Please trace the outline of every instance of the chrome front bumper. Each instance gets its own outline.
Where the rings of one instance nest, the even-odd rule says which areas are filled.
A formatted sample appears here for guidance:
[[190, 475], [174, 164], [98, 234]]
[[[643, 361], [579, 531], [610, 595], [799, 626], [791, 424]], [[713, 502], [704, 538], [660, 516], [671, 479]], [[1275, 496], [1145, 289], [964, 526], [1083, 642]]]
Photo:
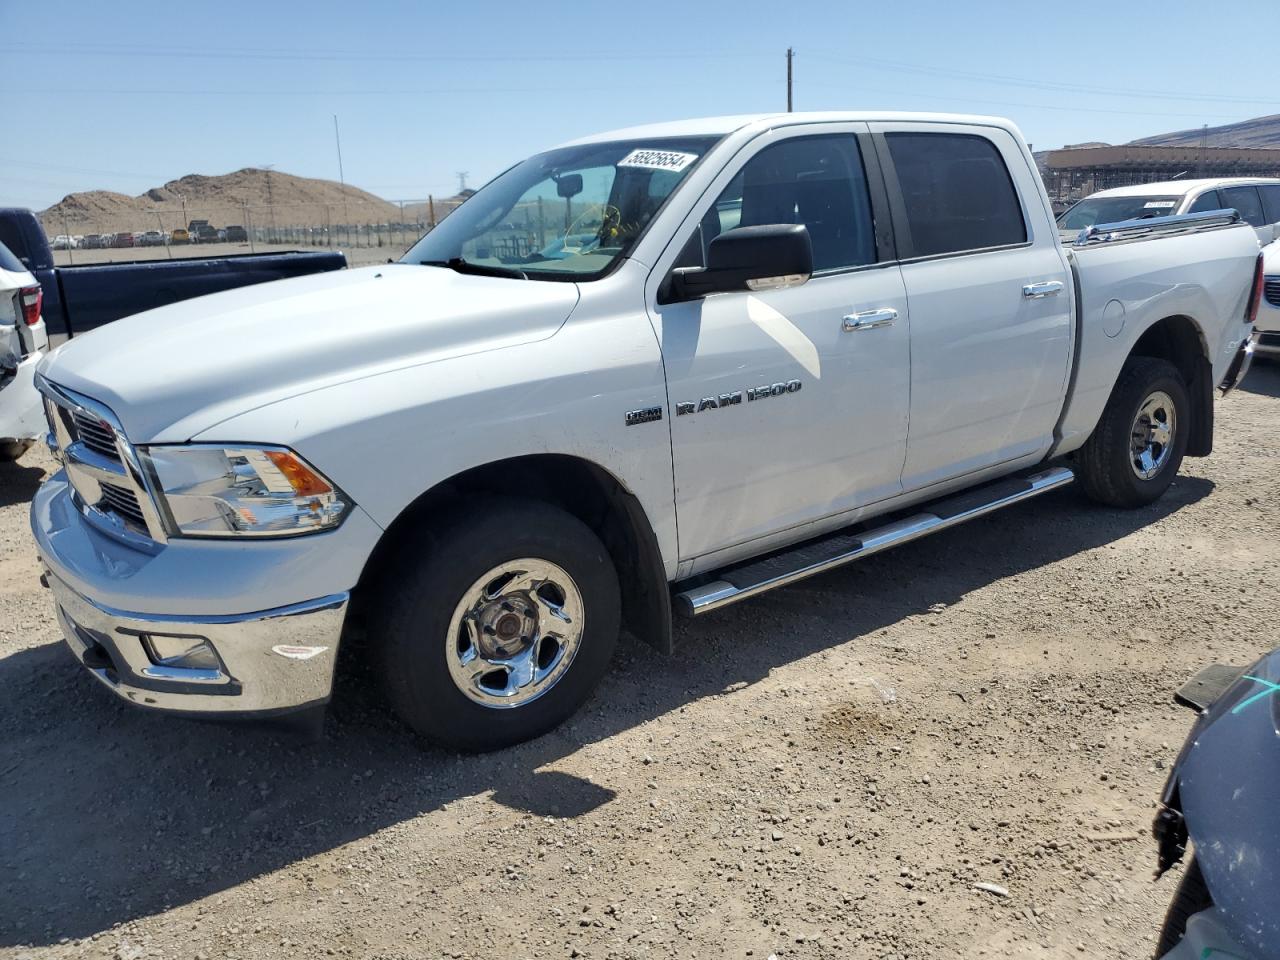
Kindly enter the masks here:
[[[239, 616], [186, 617], [129, 613], [101, 606], [76, 592], [50, 570], [44, 575], [54, 595], [58, 622], [71, 651], [96, 678], [121, 697], [135, 704], [159, 709], [206, 714], [274, 714], [321, 704], [329, 699], [336, 656], [349, 598], [346, 592], [300, 604]], [[200, 669], [158, 665], [148, 651], [153, 637], [205, 640], [216, 654], [218, 668]]]

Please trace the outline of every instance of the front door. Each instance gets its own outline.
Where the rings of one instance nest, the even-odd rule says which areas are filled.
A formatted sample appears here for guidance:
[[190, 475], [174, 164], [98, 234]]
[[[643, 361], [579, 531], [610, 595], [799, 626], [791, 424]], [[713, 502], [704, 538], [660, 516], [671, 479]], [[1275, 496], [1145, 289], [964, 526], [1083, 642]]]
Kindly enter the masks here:
[[900, 269], [893, 262], [879, 262], [868, 179], [854, 125], [843, 125], [838, 132], [804, 135], [768, 133], [742, 152], [716, 181], [692, 216], [699, 225], [675, 264], [698, 265], [715, 235], [739, 226], [802, 222], [811, 234], [815, 271], [809, 282], [780, 290], [717, 294], [703, 300], [654, 306], [667, 375], [681, 560], [703, 557], [897, 494], [907, 438], [910, 326]]

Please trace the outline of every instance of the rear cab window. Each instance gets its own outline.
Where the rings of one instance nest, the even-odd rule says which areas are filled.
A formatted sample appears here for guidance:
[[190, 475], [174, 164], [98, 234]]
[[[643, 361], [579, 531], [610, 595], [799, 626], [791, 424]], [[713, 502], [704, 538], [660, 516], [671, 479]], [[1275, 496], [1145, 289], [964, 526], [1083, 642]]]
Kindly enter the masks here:
[[884, 135], [902, 198], [908, 237], [898, 237], [899, 255], [904, 259], [946, 255], [1024, 244], [1029, 239], [1020, 201], [1008, 169], [995, 144], [984, 136], [964, 133], [891, 132]]

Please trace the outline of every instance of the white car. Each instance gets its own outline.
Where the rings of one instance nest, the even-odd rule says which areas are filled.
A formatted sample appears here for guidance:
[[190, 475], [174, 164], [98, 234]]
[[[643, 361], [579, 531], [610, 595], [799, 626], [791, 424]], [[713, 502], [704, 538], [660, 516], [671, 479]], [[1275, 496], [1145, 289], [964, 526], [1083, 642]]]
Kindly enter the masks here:
[[41, 312], [42, 290], [36, 280], [4, 245], [0, 243], [0, 461], [17, 459], [46, 429], [41, 398], [34, 385], [35, 368], [47, 349], [48, 340]]
[[1260, 356], [1280, 357], [1280, 241], [1275, 241], [1263, 248], [1264, 282], [1255, 323], [1257, 334], [1254, 350]]
[[269, 714], [324, 707], [347, 621], [365, 625], [359, 654], [376, 664], [394, 708], [416, 731], [457, 749], [490, 749], [541, 735], [578, 709], [607, 670], [621, 626], [666, 651], [673, 645], [672, 610], [696, 617], [1079, 480], [1096, 501], [1129, 508], [1151, 503], [1172, 483], [1184, 455], [1203, 456], [1213, 447], [1214, 387], [1232, 388], [1246, 362], [1259, 260], [1256, 234], [1234, 215], [1182, 219], [1062, 246], [1031, 151], [1008, 120], [935, 114], [795, 113], [682, 121], [607, 133], [556, 147], [509, 168], [427, 233], [399, 262], [253, 286], [151, 310], [65, 343], [40, 366], [53, 447], [64, 465], [33, 497], [31, 524], [69, 648], [101, 683], [135, 704], [179, 711]]
[[1086, 197], [1059, 216], [1058, 222], [1065, 239], [1073, 238], [1082, 229], [1097, 224], [1234, 208], [1257, 232], [1261, 243], [1268, 244], [1277, 237], [1277, 226], [1280, 222], [1280, 178], [1212, 178], [1206, 179], [1166, 181], [1103, 190]]
[[52, 250], [64, 250], [75, 249], [77, 245], [74, 237], [67, 235], [56, 235], [50, 245]]

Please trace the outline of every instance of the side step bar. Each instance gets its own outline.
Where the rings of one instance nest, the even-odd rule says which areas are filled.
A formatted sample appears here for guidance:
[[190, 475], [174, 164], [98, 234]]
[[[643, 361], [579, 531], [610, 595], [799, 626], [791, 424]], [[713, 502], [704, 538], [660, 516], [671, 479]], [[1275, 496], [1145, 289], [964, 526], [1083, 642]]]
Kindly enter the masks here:
[[712, 581], [674, 593], [677, 610], [688, 617], [703, 614], [950, 527], [1071, 483], [1075, 476], [1069, 468], [1054, 467], [1028, 476], [1005, 479], [927, 504], [921, 512], [874, 529], [858, 533], [839, 532], [768, 557], [731, 566], [716, 573]]

